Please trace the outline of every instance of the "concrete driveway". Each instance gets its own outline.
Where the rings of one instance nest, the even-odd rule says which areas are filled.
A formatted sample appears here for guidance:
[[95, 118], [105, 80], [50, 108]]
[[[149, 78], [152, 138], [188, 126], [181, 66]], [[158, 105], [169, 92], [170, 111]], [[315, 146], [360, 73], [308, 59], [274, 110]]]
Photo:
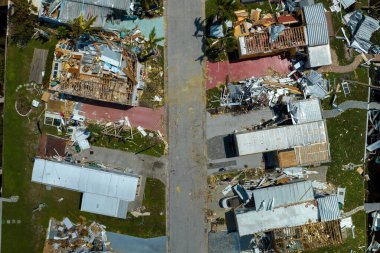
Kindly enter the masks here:
[[207, 114], [207, 139], [211, 139], [213, 137], [228, 134], [232, 134], [236, 130], [241, 130], [251, 126], [260, 124], [262, 120], [266, 121], [270, 119], [274, 116], [271, 109], [268, 107], [257, 110], [252, 110], [245, 114], [238, 115], [226, 114], [218, 115], [214, 116], [208, 113]]
[[167, 161], [165, 156], [159, 158], [142, 154], [135, 155], [134, 153], [126, 152], [118, 150], [99, 147], [93, 146], [89, 149], [78, 153], [73, 152], [73, 158], [76, 160], [101, 163], [108, 167], [113, 168], [119, 169], [130, 173], [147, 177], [151, 177], [159, 179], [166, 184], [167, 175], [166, 177], [166, 168]]
[[100, 163], [110, 168], [122, 170], [122, 171], [137, 175], [141, 177], [140, 182], [140, 191], [134, 202], [129, 203], [128, 210], [133, 210], [139, 207], [141, 207], [143, 199], [143, 194], [145, 187], [146, 178], [150, 177], [158, 179], [167, 185], [166, 165], [167, 167], [167, 158], [163, 156], [159, 158], [141, 154], [134, 155], [136, 154], [118, 150], [92, 146], [90, 149], [77, 153], [70, 147], [66, 150], [71, 153], [72, 153], [75, 160], [79, 160], [83, 162], [93, 162]]

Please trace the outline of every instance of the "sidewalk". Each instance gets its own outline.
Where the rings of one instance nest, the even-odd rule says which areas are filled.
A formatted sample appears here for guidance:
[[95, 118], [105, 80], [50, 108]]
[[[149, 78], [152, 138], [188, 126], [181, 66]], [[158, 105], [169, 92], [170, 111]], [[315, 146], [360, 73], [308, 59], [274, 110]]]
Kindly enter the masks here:
[[220, 84], [225, 82], [228, 75], [230, 81], [240, 81], [249, 78], [253, 76], [258, 77], [268, 75], [272, 75], [275, 73], [282, 75], [286, 75], [290, 72], [288, 68], [291, 62], [287, 59], [281, 59], [280, 56], [274, 56], [270, 57], [265, 57], [256, 59], [248, 60], [232, 63], [227, 61], [214, 63], [210, 62], [206, 62], [207, 70], [206, 89], [213, 88]]

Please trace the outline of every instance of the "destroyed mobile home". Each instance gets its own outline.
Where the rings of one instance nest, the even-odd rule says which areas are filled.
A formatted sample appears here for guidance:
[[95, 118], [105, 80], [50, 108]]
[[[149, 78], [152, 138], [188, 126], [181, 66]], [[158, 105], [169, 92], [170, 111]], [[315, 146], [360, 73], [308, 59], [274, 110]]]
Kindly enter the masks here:
[[349, 40], [343, 28], [341, 29], [347, 44], [347, 46], [353, 48], [360, 53], [369, 53], [378, 54], [380, 53], [380, 49], [378, 45], [372, 45], [371, 38], [373, 34], [380, 28], [380, 24], [379, 20], [377, 20], [369, 16], [364, 15], [361, 11], [357, 10], [347, 14], [342, 18], [347, 27], [351, 35], [351, 39]]
[[[331, 184], [314, 180], [309, 180], [309, 175], [317, 173], [311, 169], [305, 169], [301, 167], [295, 167], [276, 171], [277, 174], [270, 177], [265, 176], [254, 180], [240, 181], [232, 187], [231, 186], [235, 181], [230, 181], [223, 192], [224, 196], [231, 191], [239, 198], [240, 203], [232, 207], [234, 214], [237, 232], [239, 237], [238, 242], [243, 252], [296, 252], [341, 244], [346, 236], [348, 228], [354, 237], [354, 228], [351, 217], [346, 215], [342, 210], [344, 203], [344, 188], [336, 188]], [[250, 239], [249, 247], [243, 242]], [[261, 240], [267, 241], [264, 244]]]
[[59, 253], [82, 252], [106, 252], [113, 253], [111, 242], [107, 240], [106, 227], [96, 222], [92, 222], [89, 226], [84, 223], [78, 223], [74, 224], [71, 220], [66, 217], [61, 221], [54, 219], [50, 219], [43, 253]]
[[138, 89], [142, 89], [143, 85], [142, 79], [142, 66], [138, 61], [136, 55], [126, 48], [126, 41], [120, 38], [120, 34], [116, 33], [106, 34], [100, 33], [96, 35], [82, 36], [78, 43], [74, 45], [69, 41], [59, 41], [55, 49], [49, 88], [50, 92], [57, 92], [67, 95], [123, 105], [130, 105], [134, 106], [138, 105]]
[[[227, 25], [228, 29], [233, 29], [234, 35], [238, 42], [239, 57], [242, 59], [273, 55], [288, 52], [292, 55], [300, 54], [307, 55], [308, 59], [306, 63], [307, 67], [311, 68], [333, 64], [332, 63], [329, 40], [329, 29], [325, 11], [322, 3], [302, 5], [295, 1], [287, 1], [282, 11], [278, 12], [274, 15], [269, 13], [262, 14], [260, 9], [252, 9], [250, 14], [246, 10], [235, 11], [236, 19], [231, 28]], [[215, 30], [217, 23], [211, 26], [211, 37], [223, 37], [224, 35], [215, 35]]]
[[[282, 102], [292, 98], [296, 98], [303, 94], [305, 98], [308, 97], [315, 97], [321, 99], [325, 98], [329, 92], [329, 81], [323, 78], [322, 74], [312, 70], [307, 74], [302, 72], [297, 69], [295, 69], [289, 73], [288, 77], [284, 78], [269, 76], [258, 78], [253, 77], [247, 80], [241, 81], [235, 84], [230, 83], [222, 90], [220, 97], [220, 106], [229, 108], [239, 106], [243, 106], [251, 109], [265, 107], [274, 107]], [[295, 64], [296, 66], [300, 64]]]

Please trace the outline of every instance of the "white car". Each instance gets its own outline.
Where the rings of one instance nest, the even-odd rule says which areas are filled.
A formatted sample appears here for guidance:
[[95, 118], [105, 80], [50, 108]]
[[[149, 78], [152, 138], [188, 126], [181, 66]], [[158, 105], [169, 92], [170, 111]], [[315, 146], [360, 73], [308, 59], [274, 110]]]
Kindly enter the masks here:
[[225, 208], [226, 209], [231, 208], [235, 208], [241, 205], [241, 202], [239, 196], [238, 196], [234, 195], [236, 196], [231, 196], [223, 198], [219, 201], [219, 204], [221, 208]]

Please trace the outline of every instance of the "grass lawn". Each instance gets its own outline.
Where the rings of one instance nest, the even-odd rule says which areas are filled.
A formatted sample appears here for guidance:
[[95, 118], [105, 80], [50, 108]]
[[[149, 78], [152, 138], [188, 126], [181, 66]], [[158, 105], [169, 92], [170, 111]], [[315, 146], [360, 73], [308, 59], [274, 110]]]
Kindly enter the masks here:
[[[158, 46], [159, 52], [158, 56], [151, 56], [144, 64], [144, 66], [148, 71], [147, 77], [145, 81], [145, 86], [139, 101], [140, 105], [145, 107], [154, 108], [158, 107], [163, 106], [164, 102], [164, 62], [164, 49], [162, 46]], [[161, 102], [157, 101], [153, 101], [155, 96], [159, 96], [163, 99]]]
[[[165, 143], [158, 137], [156, 137], [156, 132], [154, 137], [148, 137], [150, 136], [143, 137], [137, 129], [133, 129], [133, 140], [129, 141], [128, 140], [124, 141], [114, 137], [104, 136], [106, 135], [101, 134], [102, 129], [97, 125], [89, 125], [87, 129], [91, 132], [91, 136], [89, 139], [90, 144], [96, 146], [109, 148], [121, 150], [129, 152], [138, 153], [159, 157], [163, 155], [165, 150]], [[145, 130], [148, 134], [152, 132]]]
[[[8, 253], [23, 252], [38, 253], [42, 252], [46, 229], [48, 225], [48, 220], [52, 217], [60, 219], [66, 216], [76, 222], [82, 215], [87, 221], [95, 220], [107, 226], [108, 231], [120, 232], [131, 235], [146, 237], [161, 236], [165, 234], [165, 214], [159, 215], [165, 212], [165, 188], [163, 183], [152, 179], [147, 181], [144, 204], [153, 215], [143, 218], [131, 218], [124, 220], [86, 213], [79, 211], [80, 203], [80, 193], [59, 189], [46, 190], [45, 186], [30, 182], [33, 164], [31, 159], [35, 156], [39, 134], [37, 129], [35, 116], [41, 112], [37, 112], [30, 116], [30, 120], [21, 117], [14, 111], [14, 106], [16, 94], [15, 90], [18, 85], [26, 83], [29, 75], [30, 65], [33, 55], [34, 48], [51, 48], [56, 44], [54, 40], [43, 43], [34, 39], [26, 48], [22, 49], [12, 46], [8, 47], [6, 96], [5, 113], [4, 146], [3, 189], [3, 196], [8, 197], [14, 195], [20, 196], [18, 203], [3, 203], [3, 221], [10, 220], [20, 220], [22, 224], [2, 224], [2, 253]], [[45, 203], [46, 207], [40, 212], [31, 212], [41, 203]], [[61, 203], [57, 200], [61, 198], [65, 198]]]
[[[330, 97], [323, 100], [322, 105], [323, 109], [327, 110], [332, 109], [331, 102], [333, 95], [337, 94], [336, 104], [338, 105], [347, 100], [367, 101], [368, 97], [368, 87], [359, 84], [351, 83], [349, 85], [350, 90], [350, 94], [345, 97], [341, 86], [340, 90], [342, 90], [338, 93], [335, 92], [335, 88], [339, 84], [341, 84], [343, 80], [353, 80], [365, 83], [368, 83], [368, 78], [367, 71], [368, 69], [360, 67], [353, 72], [341, 74], [339, 73], [328, 73], [324, 74], [324, 78], [330, 80], [331, 87], [332, 91]], [[335, 80], [335, 86], [334, 88], [334, 78]]]
[[[237, 4], [235, 10], [240, 10], [244, 9], [248, 11], [250, 14], [251, 9], [255, 9], [258, 8], [262, 10], [262, 14], [268, 13], [272, 13], [270, 5], [268, 1], [259, 2], [255, 3], [247, 4], [242, 4], [240, 0], [236, 0]], [[206, 18], [207, 18], [215, 14], [217, 9], [218, 9], [217, 0], [207, 0], [206, 3]], [[272, 5], [273, 10], [275, 10], [276, 6], [277, 5], [273, 4]]]
[[216, 109], [220, 107], [220, 99], [221, 93], [225, 85], [220, 86], [210, 89], [206, 90], [206, 100], [207, 98], [206, 105], [206, 109], [209, 110]]
[[[331, 157], [332, 161], [330, 164], [327, 175], [327, 181], [338, 187], [342, 187], [346, 188], [346, 193], [344, 211], [349, 211], [364, 204], [364, 182], [362, 177], [355, 171], [343, 171], [342, 166], [351, 162], [355, 164], [363, 164], [366, 127], [366, 111], [362, 110], [348, 110], [336, 118], [328, 119], [327, 123], [331, 152]], [[355, 227], [355, 239], [350, 238], [351, 232], [348, 233], [349, 237], [342, 245], [311, 251], [310, 252], [320, 253], [324, 252], [345, 253], [350, 252], [350, 248], [356, 252], [365, 252], [363, 247], [360, 251], [359, 247], [366, 245], [366, 216], [364, 212], [359, 212], [352, 216]]]

